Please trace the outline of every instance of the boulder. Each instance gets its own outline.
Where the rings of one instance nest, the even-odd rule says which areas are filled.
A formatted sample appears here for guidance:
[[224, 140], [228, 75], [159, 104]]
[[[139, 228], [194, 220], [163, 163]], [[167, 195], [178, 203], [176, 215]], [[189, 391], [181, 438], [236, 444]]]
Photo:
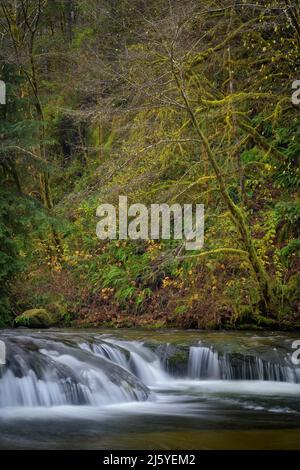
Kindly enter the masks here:
[[20, 315], [15, 318], [15, 324], [18, 326], [25, 326], [31, 328], [46, 328], [51, 326], [55, 323], [53, 318], [47, 310], [43, 308], [37, 308], [33, 309], [27, 310]]

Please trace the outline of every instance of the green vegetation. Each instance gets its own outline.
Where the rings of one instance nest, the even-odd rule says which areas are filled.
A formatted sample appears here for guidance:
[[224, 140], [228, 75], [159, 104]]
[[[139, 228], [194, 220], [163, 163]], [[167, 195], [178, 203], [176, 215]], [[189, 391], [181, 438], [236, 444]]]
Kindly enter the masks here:
[[25, 326], [31, 328], [45, 328], [51, 326], [55, 323], [50, 314], [44, 309], [32, 309], [26, 311], [21, 315], [17, 316], [15, 320], [16, 325], [21, 326]]
[[[208, 0], [119, 0], [51, 0], [0, 0], [0, 79], [7, 83], [7, 105], [1, 107], [0, 134], [0, 326], [16, 323], [26, 325], [27, 317], [23, 312], [29, 309], [45, 309], [55, 316], [59, 324], [82, 326], [216, 328], [290, 328], [299, 324], [300, 206], [299, 191], [300, 107], [291, 102], [293, 80], [299, 79], [300, 9], [298, 2], [279, 0], [252, 3]], [[188, 253], [179, 240], [98, 241], [95, 232], [97, 206], [101, 203], [117, 204], [119, 195], [127, 195], [129, 203], [204, 203], [206, 212], [204, 249]]]

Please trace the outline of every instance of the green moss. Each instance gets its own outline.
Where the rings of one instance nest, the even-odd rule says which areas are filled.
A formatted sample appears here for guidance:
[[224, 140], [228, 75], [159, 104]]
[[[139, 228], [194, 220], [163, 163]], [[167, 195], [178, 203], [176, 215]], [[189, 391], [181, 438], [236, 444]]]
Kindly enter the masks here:
[[171, 367], [172, 366], [176, 366], [180, 364], [187, 364], [188, 362], [188, 353], [184, 351], [179, 351], [170, 356], [168, 360]]
[[277, 321], [271, 318], [268, 318], [264, 316], [260, 315], [255, 315], [255, 320], [258, 326], [269, 327], [274, 327], [277, 325]]
[[19, 326], [24, 326], [32, 328], [46, 328], [51, 326], [55, 324], [55, 319], [51, 315], [46, 309], [32, 309], [24, 312], [15, 319], [15, 324]]

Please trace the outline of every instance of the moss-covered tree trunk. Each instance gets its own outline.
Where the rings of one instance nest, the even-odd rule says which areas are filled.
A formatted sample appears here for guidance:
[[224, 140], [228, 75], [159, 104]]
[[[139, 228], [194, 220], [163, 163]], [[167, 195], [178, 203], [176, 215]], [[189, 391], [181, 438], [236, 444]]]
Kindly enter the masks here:
[[275, 289], [271, 280], [263, 265], [262, 261], [259, 257], [256, 250], [245, 215], [244, 210], [236, 205], [229, 194], [222, 174], [216, 158], [207, 138], [201, 129], [191, 106], [182, 82], [175, 68], [173, 57], [171, 55], [171, 65], [172, 73], [184, 104], [187, 112], [191, 119], [192, 124], [206, 152], [209, 161], [212, 167], [219, 185], [220, 190], [223, 200], [229, 211], [233, 222], [241, 238], [243, 248], [248, 254], [249, 260], [259, 287], [262, 304], [262, 309], [263, 313], [273, 314], [277, 313], [278, 304], [276, 297]]

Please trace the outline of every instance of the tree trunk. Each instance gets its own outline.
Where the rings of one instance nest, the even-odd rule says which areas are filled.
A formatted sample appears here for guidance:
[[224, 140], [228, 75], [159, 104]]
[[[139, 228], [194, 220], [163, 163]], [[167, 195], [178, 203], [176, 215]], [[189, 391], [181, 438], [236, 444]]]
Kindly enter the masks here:
[[263, 307], [262, 306], [263, 313], [271, 314], [276, 312], [278, 304], [276, 298], [275, 290], [262, 262], [259, 258], [250, 233], [249, 227], [246, 221], [246, 217], [243, 210], [236, 205], [230, 196], [227, 190], [224, 179], [216, 159], [207, 138], [202, 131], [198, 123], [183, 86], [175, 70], [172, 57], [171, 62], [172, 71], [176, 84], [184, 103], [187, 112], [191, 118], [192, 124], [206, 151], [208, 159], [213, 169], [220, 188], [221, 195], [230, 213], [233, 222], [241, 238], [244, 250], [248, 253], [249, 260], [259, 286], [260, 294]]

